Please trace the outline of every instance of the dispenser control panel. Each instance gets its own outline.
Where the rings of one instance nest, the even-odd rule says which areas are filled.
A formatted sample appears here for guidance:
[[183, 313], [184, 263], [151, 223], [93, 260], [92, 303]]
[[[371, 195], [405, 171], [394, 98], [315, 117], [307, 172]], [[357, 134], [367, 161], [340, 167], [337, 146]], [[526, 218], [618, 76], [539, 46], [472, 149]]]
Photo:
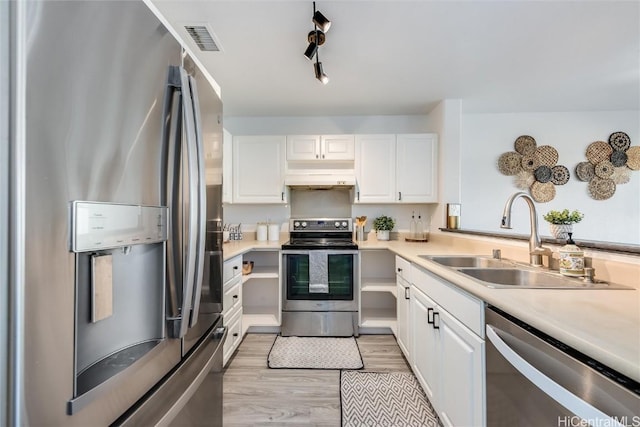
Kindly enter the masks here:
[[158, 243], [167, 240], [167, 229], [168, 207], [119, 204], [98, 202], [72, 201], [71, 206], [71, 222], [70, 251], [75, 252], [83, 252], [123, 247], [140, 244]]

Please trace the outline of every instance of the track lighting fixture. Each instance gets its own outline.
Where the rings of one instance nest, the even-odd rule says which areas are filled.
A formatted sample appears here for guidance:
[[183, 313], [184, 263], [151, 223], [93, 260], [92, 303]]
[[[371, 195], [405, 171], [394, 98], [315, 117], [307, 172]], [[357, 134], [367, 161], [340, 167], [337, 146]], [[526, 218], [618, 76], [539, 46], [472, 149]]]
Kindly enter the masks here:
[[[314, 23], [321, 31], [326, 32], [328, 31], [331, 25], [331, 21], [330, 21], [319, 11], [315, 11], [313, 17], [313, 21]], [[315, 8], [315, 1], [314, 3], [314, 10]]]
[[323, 63], [319, 62], [317, 54], [316, 55], [316, 61], [314, 65], [315, 75], [317, 79], [321, 82], [326, 85], [329, 81], [329, 77], [325, 74], [323, 70], [322, 64]]
[[323, 72], [322, 65], [318, 57], [318, 47], [324, 44], [326, 38], [325, 33], [330, 27], [331, 23], [323, 14], [316, 10], [315, 2], [313, 2], [313, 15], [312, 20], [314, 24], [314, 30], [308, 33], [307, 39], [309, 44], [303, 55], [308, 59], [312, 61], [315, 56], [315, 62], [314, 67], [316, 78], [324, 84], [327, 84], [329, 80], [328, 76]]

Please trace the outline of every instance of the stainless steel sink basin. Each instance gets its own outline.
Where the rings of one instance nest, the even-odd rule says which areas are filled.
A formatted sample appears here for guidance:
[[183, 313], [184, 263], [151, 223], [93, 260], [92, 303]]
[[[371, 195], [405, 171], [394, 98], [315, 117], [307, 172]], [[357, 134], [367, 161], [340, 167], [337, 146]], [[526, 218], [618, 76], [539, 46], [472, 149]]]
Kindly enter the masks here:
[[457, 256], [441, 256], [419, 255], [422, 258], [431, 260], [445, 266], [456, 268], [476, 267], [483, 268], [487, 268], [514, 267], [514, 263], [506, 260], [496, 259], [488, 257], [467, 255]]
[[544, 288], [567, 289], [624, 289], [627, 288], [619, 285], [612, 286], [605, 282], [588, 283], [576, 278], [571, 278], [548, 272], [514, 268], [461, 268], [457, 270], [480, 281], [486, 286], [496, 288]]

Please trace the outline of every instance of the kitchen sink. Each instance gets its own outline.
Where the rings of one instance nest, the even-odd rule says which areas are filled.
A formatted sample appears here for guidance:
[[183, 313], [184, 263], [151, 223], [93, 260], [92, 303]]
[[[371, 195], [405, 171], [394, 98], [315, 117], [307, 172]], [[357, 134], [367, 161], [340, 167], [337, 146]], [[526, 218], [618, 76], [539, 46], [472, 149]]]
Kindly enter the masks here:
[[441, 256], [419, 255], [419, 257], [433, 261], [448, 267], [459, 268], [473, 267], [486, 268], [514, 267], [514, 262], [498, 259], [488, 257], [468, 255], [464, 256]]
[[620, 285], [611, 285], [605, 282], [597, 281], [593, 283], [589, 283], [577, 278], [572, 278], [549, 272], [515, 268], [459, 268], [458, 271], [481, 281], [485, 286], [495, 288], [530, 288], [575, 289], [631, 289]]

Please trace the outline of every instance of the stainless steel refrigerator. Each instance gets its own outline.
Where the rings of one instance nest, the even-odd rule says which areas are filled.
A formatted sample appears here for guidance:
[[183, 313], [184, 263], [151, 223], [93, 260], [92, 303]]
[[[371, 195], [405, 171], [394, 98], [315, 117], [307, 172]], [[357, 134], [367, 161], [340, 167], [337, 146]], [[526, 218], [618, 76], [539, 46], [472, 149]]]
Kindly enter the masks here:
[[17, 426], [222, 425], [222, 346], [227, 333], [222, 325], [222, 246], [221, 242], [222, 104], [205, 77], [142, 1], [44, 1], [7, 2], [11, 20], [9, 51], [10, 106], [8, 215], [9, 309], [8, 391], [4, 423]]

